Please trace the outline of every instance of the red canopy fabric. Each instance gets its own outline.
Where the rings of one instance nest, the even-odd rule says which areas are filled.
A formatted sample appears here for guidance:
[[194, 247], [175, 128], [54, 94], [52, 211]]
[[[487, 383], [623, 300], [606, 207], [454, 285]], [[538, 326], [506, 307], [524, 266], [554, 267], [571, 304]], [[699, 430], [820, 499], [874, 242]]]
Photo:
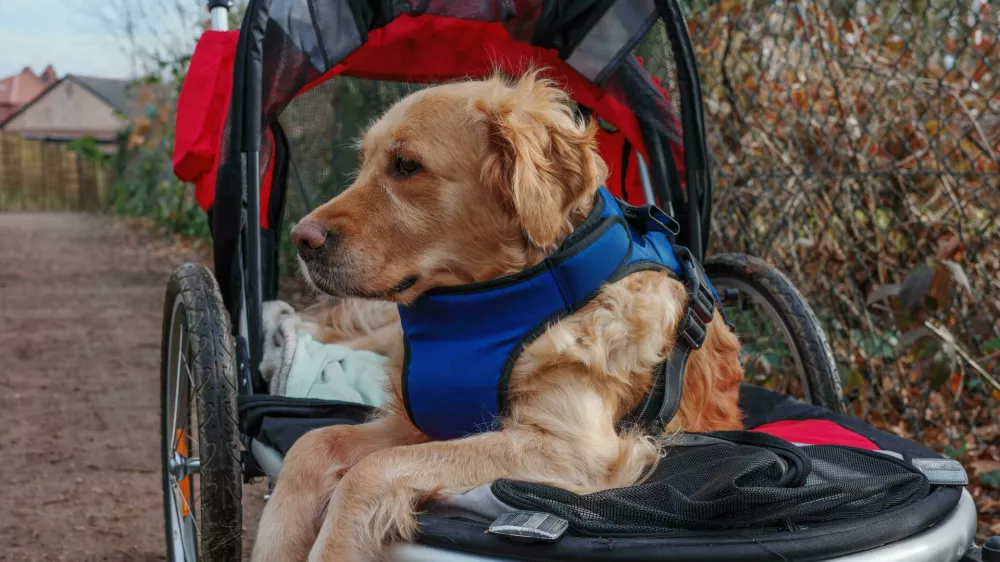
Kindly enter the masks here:
[[[239, 31], [206, 31], [198, 41], [178, 98], [173, 163], [175, 175], [180, 179], [195, 184], [195, 200], [206, 211], [213, 205], [219, 164], [219, 153], [231, 98], [235, 54]], [[262, 175], [261, 198], [262, 203], [261, 224], [265, 230], [269, 226], [267, 206], [273, 181], [274, 157], [267, 157], [267, 167]], [[273, 147], [273, 142], [265, 145]]]
[[[598, 139], [602, 156], [611, 171], [606, 186], [616, 197], [625, 195], [632, 204], [645, 202], [637, 169], [635, 151], [647, 153], [637, 118], [623, 103], [579, 74], [561, 59], [556, 51], [535, 47], [511, 38], [501, 23], [489, 23], [429, 15], [400, 17], [384, 27], [371, 32], [366, 43], [329, 71], [302, 89], [299, 95], [338, 75], [368, 79], [406, 82], [437, 83], [466, 78], [485, 77], [498, 68], [516, 76], [530, 66], [544, 67], [546, 76], [556, 81], [579, 103], [614, 126], [614, 131], [600, 130]], [[238, 32], [207, 31], [199, 40], [179, 97], [173, 169], [178, 178], [195, 183], [197, 203], [206, 211], [214, 201], [219, 149], [231, 95], [233, 67]], [[272, 180], [273, 158], [267, 158], [268, 168], [262, 175], [262, 227], [267, 228], [267, 208]], [[674, 146], [674, 157], [683, 178], [682, 147]], [[625, 177], [622, 172], [626, 142], [631, 145]]]
[[197, 44], [190, 63], [188, 72], [179, 95], [177, 108], [173, 165], [175, 174], [179, 179], [196, 184], [196, 200], [202, 208], [207, 209], [213, 201], [221, 138], [230, 103], [235, 53], [239, 31], [226, 32], [208, 31], [202, 35]]
[[830, 420], [823, 420], [811, 419], [809, 420], [783, 420], [759, 426], [753, 430], [771, 435], [793, 443], [813, 445], [833, 445], [848, 446], [868, 450], [880, 450], [879, 446], [867, 438]]

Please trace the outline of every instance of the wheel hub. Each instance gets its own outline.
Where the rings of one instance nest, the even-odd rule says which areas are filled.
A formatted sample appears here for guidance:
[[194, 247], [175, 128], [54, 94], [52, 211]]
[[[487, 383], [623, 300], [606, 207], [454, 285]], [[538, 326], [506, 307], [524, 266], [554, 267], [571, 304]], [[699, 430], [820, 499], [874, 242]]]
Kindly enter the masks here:
[[168, 461], [168, 471], [175, 479], [180, 480], [191, 475], [198, 474], [200, 470], [200, 458], [187, 458], [180, 454], [175, 452]]

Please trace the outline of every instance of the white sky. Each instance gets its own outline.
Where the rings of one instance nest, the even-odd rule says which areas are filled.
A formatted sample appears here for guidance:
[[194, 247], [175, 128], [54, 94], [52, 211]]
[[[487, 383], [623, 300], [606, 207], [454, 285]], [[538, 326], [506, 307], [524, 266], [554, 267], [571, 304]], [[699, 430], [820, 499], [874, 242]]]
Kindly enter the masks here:
[[[18, 72], [25, 66], [30, 66], [39, 74], [47, 64], [53, 64], [59, 77], [71, 73], [106, 77], [129, 78], [132, 72], [132, 63], [122, 47], [123, 43], [115, 34], [121, 31], [107, 31], [96, 13], [110, 5], [104, 0], [0, 0], [0, 78]], [[203, 0], [124, 0], [139, 5], [145, 3], [159, 7], [148, 11], [155, 17], [174, 21], [156, 21], [159, 29], [169, 28], [178, 29], [178, 19], [171, 17], [170, 5], [181, 4], [193, 14], [208, 13]], [[197, 37], [198, 29], [185, 29], [178, 35], [193, 40]]]
[[77, 0], [0, 0], [0, 77], [15, 73], [25, 66], [30, 66], [39, 74], [47, 64], [53, 64], [59, 76], [69, 73], [125, 78], [129, 75], [130, 65], [114, 36], [107, 32], [100, 30], [81, 13]]

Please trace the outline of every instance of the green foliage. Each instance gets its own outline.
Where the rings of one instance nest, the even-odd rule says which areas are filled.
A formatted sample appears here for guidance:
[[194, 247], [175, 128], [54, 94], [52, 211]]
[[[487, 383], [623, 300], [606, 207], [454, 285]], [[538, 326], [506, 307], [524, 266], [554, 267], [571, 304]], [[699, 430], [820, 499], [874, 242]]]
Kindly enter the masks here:
[[96, 139], [91, 136], [86, 136], [69, 142], [65, 144], [66, 149], [78, 153], [85, 160], [89, 161], [102, 162], [105, 158]]
[[194, 201], [192, 187], [174, 178], [169, 159], [164, 159], [158, 151], [139, 148], [132, 156], [124, 174], [119, 176], [112, 189], [108, 209], [115, 215], [145, 217], [164, 227], [167, 231], [188, 237], [207, 240], [210, 236], [207, 219], [204, 213]]
[[162, 95], [147, 105], [149, 118], [141, 120], [119, 134], [118, 141], [119, 148], [113, 163], [117, 178], [109, 196], [109, 211], [115, 215], [145, 217], [160, 225], [168, 232], [206, 241], [211, 238], [207, 218], [194, 199], [192, 186], [176, 179], [172, 167], [175, 97], [190, 57], [185, 56], [169, 64], [162, 64], [160, 70], [170, 77], [170, 82], [162, 83], [162, 75], [136, 81], [136, 85], [163, 84], [162, 92], [172, 92], [174, 95]]
[[969, 449], [967, 443], [961, 443], [959, 447], [945, 446], [943, 449], [943, 454], [951, 458], [956, 459], [960, 458], [967, 453]]
[[980, 482], [985, 486], [993, 488], [1000, 488], [1000, 470], [995, 470], [990, 472], [986, 472], [978, 475]]
[[992, 354], [993, 353], [1000, 352], [1000, 337], [996, 337], [985, 342], [983, 346], [984, 350], [988, 353]]

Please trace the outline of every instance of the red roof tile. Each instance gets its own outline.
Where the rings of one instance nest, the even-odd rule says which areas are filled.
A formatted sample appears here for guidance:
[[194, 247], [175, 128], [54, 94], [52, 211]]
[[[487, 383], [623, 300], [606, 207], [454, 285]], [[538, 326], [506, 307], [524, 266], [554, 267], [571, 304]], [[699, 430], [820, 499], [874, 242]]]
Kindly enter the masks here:
[[16, 111], [20, 107], [29, 102], [45, 90], [48, 85], [55, 81], [55, 72], [50, 64], [45, 70], [42, 77], [36, 76], [30, 67], [25, 67], [20, 73], [0, 79], [0, 113]]

